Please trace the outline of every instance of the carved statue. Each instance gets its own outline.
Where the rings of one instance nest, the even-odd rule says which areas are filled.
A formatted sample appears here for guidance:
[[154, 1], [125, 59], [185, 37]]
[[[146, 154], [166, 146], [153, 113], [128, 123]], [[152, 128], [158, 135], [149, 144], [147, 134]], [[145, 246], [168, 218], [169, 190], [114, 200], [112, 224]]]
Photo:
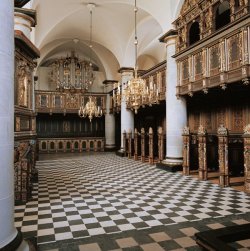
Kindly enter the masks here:
[[245, 136], [248, 135], [250, 136], [250, 124], [246, 125], [248, 126], [245, 126], [244, 130], [244, 134]]
[[19, 69], [17, 76], [18, 80], [18, 105], [25, 106], [27, 106], [27, 91], [28, 79], [27, 72], [24, 66], [21, 66]]
[[217, 131], [218, 135], [223, 136], [227, 136], [228, 135], [228, 131], [227, 128], [223, 127], [225, 126], [221, 124], [220, 125]]

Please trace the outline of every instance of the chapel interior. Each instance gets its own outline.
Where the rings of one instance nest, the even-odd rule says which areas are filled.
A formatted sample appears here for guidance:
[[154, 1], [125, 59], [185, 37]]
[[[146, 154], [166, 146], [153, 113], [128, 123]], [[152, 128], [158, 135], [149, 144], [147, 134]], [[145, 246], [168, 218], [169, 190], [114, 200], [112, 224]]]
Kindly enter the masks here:
[[0, 0], [0, 21], [2, 31], [0, 35], [0, 191], [0, 251], [48, 250], [53, 251], [108, 251], [219, 250], [250, 250], [250, 0], [32, 0]]

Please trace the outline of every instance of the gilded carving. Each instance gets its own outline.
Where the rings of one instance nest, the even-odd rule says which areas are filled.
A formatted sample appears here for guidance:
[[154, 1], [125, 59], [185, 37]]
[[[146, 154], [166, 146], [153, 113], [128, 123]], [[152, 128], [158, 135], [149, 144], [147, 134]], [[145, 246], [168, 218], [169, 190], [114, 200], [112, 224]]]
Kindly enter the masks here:
[[20, 127], [20, 117], [16, 117], [16, 131], [19, 132], [21, 128]]
[[221, 136], [227, 136], [228, 135], [228, 131], [226, 127], [225, 128], [223, 124], [220, 124], [220, 125], [217, 131], [217, 134]]
[[78, 96], [73, 94], [66, 94], [66, 106], [69, 108], [75, 108], [75, 109], [79, 108], [78, 100]]
[[163, 136], [163, 131], [162, 127], [159, 127], [157, 131], [158, 135], [158, 155], [159, 163], [160, 161], [161, 163], [164, 158], [164, 144], [163, 146], [164, 142], [163, 138], [164, 134]]
[[186, 135], [190, 135], [190, 130], [188, 126], [185, 126], [183, 129], [183, 133], [181, 134]]
[[198, 145], [198, 151], [199, 173], [199, 179], [202, 180], [207, 180], [207, 152], [206, 154], [207, 148], [207, 144], [206, 129], [201, 125], [200, 124], [198, 131], [198, 140], [199, 144]]
[[[227, 83], [244, 80], [243, 83], [248, 85], [249, 81], [248, 75], [241, 76], [235, 70], [249, 63], [249, 52], [248, 48], [249, 40], [249, 24], [239, 23], [234, 23], [241, 26], [234, 29], [230, 25], [230, 33], [218, 33], [218, 28], [216, 26], [215, 18], [217, 7], [222, 1], [220, 0], [212, 0], [208, 1], [204, 0], [197, 0], [193, 1], [185, 0], [181, 9], [180, 16], [174, 21], [178, 34], [178, 39], [176, 49], [177, 55], [178, 72], [179, 76], [177, 85], [181, 87], [190, 84], [192, 87], [192, 92], [186, 88], [177, 88], [178, 96], [183, 95], [187, 95], [192, 96], [194, 91], [202, 91], [206, 94], [209, 87], [211, 87], [222, 85], [224, 91]], [[242, 1], [238, 7], [234, 9], [234, 0], [229, 1], [231, 23], [232, 23], [243, 16], [249, 14], [248, 2]], [[200, 40], [204, 40], [204, 46], [200, 43], [195, 47], [192, 46], [188, 52], [186, 47], [189, 46], [189, 42], [190, 32], [189, 27], [192, 22], [198, 22], [200, 28], [199, 35], [195, 34], [200, 37]], [[198, 85], [195, 81], [201, 81], [205, 79], [208, 84], [205, 88]], [[202, 60], [199, 54], [202, 47], [203, 51], [207, 50], [207, 56], [204, 52]], [[187, 57], [194, 57], [191, 64], [186, 59]], [[212, 32], [216, 32], [216, 36], [211, 37]], [[235, 30], [239, 30], [238, 34], [235, 34]], [[220, 72], [225, 74], [218, 76]], [[183, 50], [183, 56], [180, 55]]]
[[227, 186], [229, 186], [229, 177], [228, 158], [228, 131], [226, 127], [223, 127], [225, 126], [221, 124], [217, 130], [218, 140], [218, 149], [219, 163], [219, 167], [220, 173], [219, 182], [222, 187]]
[[198, 135], [206, 135], [206, 130], [201, 124], [198, 129]]
[[150, 126], [149, 131], [149, 147], [148, 145], [149, 149], [149, 164], [153, 164], [154, 162], [153, 147], [153, 130]]
[[248, 124], [248, 125], [244, 127], [244, 135], [247, 136], [245, 135], [250, 136], [250, 124]]
[[245, 192], [250, 193], [250, 125], [249, 123], [246, 127], [245, 125], [243, 137], [244, 139], [244, 163], [245, 181]]
[[29, 87], [31, 83], [31, 76], [32, 70], [28, 63], [22, 60], [19, 60], [17, 64], [17, 70], [16, 68], [17, 74], [17, 104], [21, 106], [28, 107], [30, 105], [28, 101], [29, 101], [30, 95], [29, 90], [30, 88]]

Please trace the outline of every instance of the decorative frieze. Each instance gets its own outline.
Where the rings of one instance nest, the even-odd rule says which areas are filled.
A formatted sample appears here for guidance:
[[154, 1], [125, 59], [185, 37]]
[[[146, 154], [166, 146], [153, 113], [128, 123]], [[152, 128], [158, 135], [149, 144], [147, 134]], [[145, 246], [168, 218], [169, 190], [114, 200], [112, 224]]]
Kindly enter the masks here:
[[[35, 92], [36, 107], [36, 111], [40, 113], [61, 113], [65, 114], [68, 112], [72, 113], [73, 112], [77, 113], [79, 109], [80, 106], [85, 106], [89, 99], [89, 95], [85, 94], [77, 93], [62, 93], [58, 91], [53, 92], [51, 91], [41, 91], [41, 90]], [[98, 105], [102, 110], [105, 115], [106, 111], [106, 94], [94, 94], [92, 95]]]

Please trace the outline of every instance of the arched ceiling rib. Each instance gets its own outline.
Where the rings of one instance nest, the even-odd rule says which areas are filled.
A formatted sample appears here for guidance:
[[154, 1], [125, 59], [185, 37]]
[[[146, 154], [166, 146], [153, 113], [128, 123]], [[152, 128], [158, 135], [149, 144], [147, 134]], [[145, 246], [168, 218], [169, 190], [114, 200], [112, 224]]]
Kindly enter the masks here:
[[[134, 67], [134, 61], [134, 0], [91, 0], [90, 2], [94, 3], [98, 6], [93, 10], [93, 40], [95, 44], [94, 50], [96, 57], [95, 61], [99, 61], [103, 67], [104, 71], [109, 71], [112, 76], [117, 69], [110, 70], [111, 67], [117, 68], [122, 67]], [[73, 38], [79, 38], [84, 49], [88, 43], [89, 37], [89, 30], [90, 14], [87, 5], [90, 1], [84, 0], [32, 0], [31, 4], [37, 11], [37, 26], [35, 32], [35, 44], [41, 51], [44, 58], [43, 52], [48, 53], [50, 49], [51, 44], [56, 47], [73, 40]], [[138, 15], [138, 34], [139, 38], [138, 53], [139, 57], [151, 59], [148, 61], [158, 63], [164, 59], [164, 46], [158, 42], [158, 38], [171, 28], [176, 14], [180, 8], [179, 2], [184, 0], [137, 0], [137, 4], [139, 8]], [[112, 62], [109, 61], [112, 57]]]

